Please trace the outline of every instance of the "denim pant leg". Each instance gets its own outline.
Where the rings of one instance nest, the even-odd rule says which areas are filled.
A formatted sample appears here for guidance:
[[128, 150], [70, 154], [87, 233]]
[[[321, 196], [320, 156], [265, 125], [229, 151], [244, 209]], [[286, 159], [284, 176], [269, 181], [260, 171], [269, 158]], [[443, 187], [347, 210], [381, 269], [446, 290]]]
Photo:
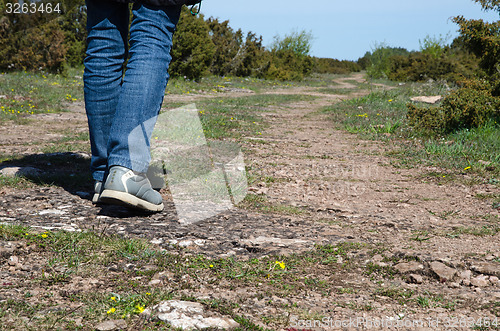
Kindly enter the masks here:
[[127, 4], [123, 4], [100, 0], [86, 0], [87, 10], [87, 55], [84, 61], [85, 66], [84, 77], [84, 88], [85, 104], [88, 120], [92, 154], [91, 165], [91, 171], [94, 179], [102, 181], [107, 168], [108, 153], [107, 148], [110, 131], [121, 91], [123, 68], [127, 55], [129, 16], [129, 8]]
[[181, 6], [169, 7], [159, 7], [140, 4], [133, 4], [133, 18], [130, 30], [130, 56], [127, 66], [108, 142], [108, 167], [115, 165], [123, 166], [139, 172], [146, 172], [151, 159], [150, 150], [150, 141], [153, 129], [162, 104], [168, 77], [168, 69], [171, 59], [170, 53], [173, 34], [180, 15]]

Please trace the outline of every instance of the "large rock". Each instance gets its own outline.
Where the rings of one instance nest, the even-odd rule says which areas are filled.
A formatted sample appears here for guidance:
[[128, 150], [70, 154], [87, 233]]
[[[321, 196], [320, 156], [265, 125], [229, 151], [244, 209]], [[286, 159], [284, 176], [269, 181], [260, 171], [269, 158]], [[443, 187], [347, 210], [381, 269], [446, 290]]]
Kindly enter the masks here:
[[99, 331], [106, 331], [119, 330], [126, 329], [127, 327], [126, 321], [121, 319], [119, 320], [107, 320], [102, 322], [97, 325], [96, 325], [95, 329]]
[[26, 166], [28, 167], [20, 167], [14, 166], [12, 167], [4, 167], [0, 169], [0, 174], [7, 177], [18, 177], [22, 176], [27, 177], [35, 177], [40, 176], [41, 172], [42, 173], [39, 169], [32, 167]]
[[489, 277], [484, 275], [480, 275], [478, 276], [473, 278], [472, 277], [470, 281], [471, 285], [478, 287], [486, 287], [490, 285]]
[[444, 264], [440, 262], [435, 261], [430, 263], [430, 268], [433, 273], [438, 277], [440, 281], [444, 282], [453, 280], [453, 279], [457, 273], [457, 270], [449, 267]]
[[410, 261], [412, 262], [408, 262], [400, 263], [394, 266], [394, 267], [398, 272], [402, 274], [411, 273], [416, 273], [421, 271], [425, 268], [422, 264], [415, 261]]
[[470, 281], [472, 276], [472, 272], [470, 270], [466, 270], [461, 272], [458, 274], [458, 277], [460, 281], [463, 285], [468, 286], [470, 285]]
[[175, 328], [180, 328], [186, 330], [212, 328], [231, 329], [236, 328], [240, 325], [229, 317], [225, 317], [211, 312], [206, 312], [202, 304], [193, 302], [174, 300], [168, 300], [170, 301], [165, 301], [143, 312], [146, 314], [151, 314], [153, 318], [159, 319], [168, 323]]
[[434, 104], [442, 100], [443, 98], [443, 97], [439, 95], [437, 96], [421, 96], [413, 97], [412, 96], [411, 101], [415, 102], [419, 102], [431, 104]]
[[409, 281], [415, 284], [422, 284], [423, 282], [423, 277], [421, 275], [415, 274], [410, 274], [409, 277]]
[[500, 263], [492, 262], [477, 262], [473, 264], [471, 268], [472, 270], [482, 274], [485, 274], [493, 276], [500, 277]]

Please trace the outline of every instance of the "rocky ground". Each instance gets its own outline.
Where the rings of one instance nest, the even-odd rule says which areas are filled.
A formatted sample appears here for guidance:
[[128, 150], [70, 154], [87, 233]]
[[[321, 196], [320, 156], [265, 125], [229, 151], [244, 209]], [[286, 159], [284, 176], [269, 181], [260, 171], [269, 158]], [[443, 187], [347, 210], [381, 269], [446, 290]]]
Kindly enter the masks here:
[[[274, 287], [265, 282], [241, 284], [236, 288], [224, 280], [219, 283], [205, 283], [199, 280], [187, 280], [193, 284], [181, 293], [196, 298], [215, 298], [240, 304], [234, 312], [267, 329], [373, 329], [391, 327], [401, 329], [479, 329], [498, 328], [500, 313], [500, 235], [498, 231], [500, 211], [478, 195], [498, 194], [498, 188], [491, 184], [462, 184], [466, 181], [444, 181], [426, 176], [432, 169], [395, 167], [385, 153], [394, 147], [381, 142], [361, 140], [355, 135], [333, 129], [327, 115], [318, 111], [322, 107], [342, 99], [367, 94], [348, 81], [363, 81], [360, 75], [335, 82], [353, 92], [339, 95], [319, 93], [313, 88], [271, 90], [265, 93], [298, 93], [318, 96], [314, 100], [272, 107], [263, 114], [270, 125], [260, 136], [247, 137], [240, 141], [247, 166], [263, 180], [252, 183], [248, 193], [262, 205], [275, 207], [271, 212], [263, 212], [257, 204], [247, 203], [200, 222], [185, 225], [178, 222], [174, 205], [165, 189], [165, 212], [146, 216], [120, 207], [92, 205], [88, 184], [76, 191], [63, 185], [37, 185], [25, 188], [5, 187], [0, 189], [0, 222], [27, 225], [40, 230], [92, 231], [146, 239], [159, 248], [171, 251], [181, 247], [190, 254], [201, 254], [213, 259], [233, 257], [242, 261], [269, 256], [286, 256], [310, 252], [318, 245], [352, 244], [346, 252], [332, 253], [333, 264], [319, 264], [302, 277], [317, 280], [326, 285], [303, 291], [272, 294]], [[0, 147], [4, 153], [32, 154], [42, 144], [50, 145], [61, 128], [81, 133], [87, 129], [82, 105], [74, 104], [70, 113], [38, 115], [37, 122], [1, 128]], [[24, 280], [40, 276], [45, 258], [26, 242], [0, 241], [0, 277], [4, 286], [0, 290], [0, 298], [22, 298], [26, 290], [31, 290], [30, 301], [43, 300], [44, 288], [23, 287]], [[81, 303], [68, 301], [66, 293], [70, 291], [107, 291], [114, 287], [108, 282], [112, 273], [126, 267], [110, 266], [110, 274], [102, 274], [90, 279], [73, 278], [53, 289], [56, 308], [64, 304], [77, 310]], [[23, 164], [2, 164], [4, 172], [16, 172], [15, 166], [22, 166], [21, 171], [51, 172], [70, 171], [72, 166], [51, 164], [51, 157], [29, 157]], [[80, 167], [89, 163], [86, 154], [73, 152], [64, 156]], [[169, 286], [168, 276], [159, 273], [146, 281], [152, 286]], [[95, 328], [80, 319], [74, 322], [85, 330]], [[135, 328], [118, 323], [110, 328]], [[14, 317], [3, 316], [5, 326]]]

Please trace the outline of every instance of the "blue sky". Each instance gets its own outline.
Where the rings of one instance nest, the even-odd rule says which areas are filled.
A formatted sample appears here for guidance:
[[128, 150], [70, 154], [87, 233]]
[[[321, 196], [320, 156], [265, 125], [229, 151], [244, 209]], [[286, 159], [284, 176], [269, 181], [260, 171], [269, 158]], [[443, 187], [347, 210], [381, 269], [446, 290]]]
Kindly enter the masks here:
[[382, 42], [390, 46], [407, 48], [409, 50], [419, 50], [419, 41], [428, 36], [444, 36], [450, 33], [453, 38], [457, 36], [457, 26], [449, 19], [460, 14], [467, 18], [481, 18], [488, 21], [499, 20], [499, 15], [494, 12], [484, 12], [480, 5], [470, 0], [360, 0], [356, 1], [336, 0], [317, 0], [309, 2], [302, 0], [255, 0], [249, 1], [219, 0], [203, 0], [202, 13], [207, 17], [215, 17], [221, 20], [229, 20], [231, 27], [236, 30], [240, 28], [246, 33], [250, 31], [262, 36], [266, 47], [276, 35], [282, 36], [295, 30], [299, 31], [304, 30], [312, 32], [314, 37], [311, 55], [319, 57], [327, 57], [341, 59], [356, 60]]

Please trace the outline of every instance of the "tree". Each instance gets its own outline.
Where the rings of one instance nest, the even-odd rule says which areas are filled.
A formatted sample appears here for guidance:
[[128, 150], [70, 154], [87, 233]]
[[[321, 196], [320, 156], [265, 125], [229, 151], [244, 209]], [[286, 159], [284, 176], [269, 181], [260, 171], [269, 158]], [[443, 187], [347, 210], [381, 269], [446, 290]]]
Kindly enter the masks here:
[[452, 37], [448, 34], [445, 36], [439, 35], [439, 37], [427, 35], [423, 40], [419, 40], [420, 48], [421, 53], [430, 55], [432, 58], [437, 59], [441, 57], [445, 53], [447, 46], [448, 40]]
[[474, 2], [479, 3], [481, 4], [484, 10], [495, 10], [500, 12], [500, 0], [473, 0]]
[[305, 56], [309, 55], [311, 49], [313, 37], [312, 33], [304, 30], [299, 32], [297, 31], [292, 31], [290, 34], [286, 35], [282, 38], [279, 36], [275, 36], [273, 42], [270, 47], [272, 51], [278, 52], [283, 51], [290, 51], [297, 56]]
[[365, 62], [370, 63], [367, 68], [367, 73], [369, 77], [374, 78], [388, 78], [391, 68], [391, 57], [398, 56], [409, 56], [409, 51], [404, 48], [391, 47], [384, 43], [379, 44], [375, 45], [374, 50], [369, 54], [365, 54]]
[[183, 7], [181, 14], [180, 20], [173, 38], [172, 59], [170, 67], [170, 74], [173, 76], [184, 76], [189, 79], [198, 80], [207, 72], [212, 62], [215, 51], [215, 47], [209, 35], [209, 27], [202, 15], [193, 16], [186, 7]]
[[[485, 77], [491, 81], [495, 87], [493, 93], [500, 96], [500, 21], [489, 23], [482, 20], [467, 20], [462, 16], [458, 16], [454, 18], [454, 22], [458, 24], [460, 29], [460, 37], [467, 49], [477, 56], [480, 60], [479, 64], [485, 75]], [[484, 10], [494, 10], [500, 13], [500, 0], [474, 0], [482, 5]]]
[[[5, 70], [47, 70], [53, 72], [64, 72], [65, 57], [67, 50], [67, 46], [64, 41], [64, 32], [61, 26], [61, 22], [65, 20], [63, 8], [60, 8], [61, 14], [53, 11], [51, 13], [38, 11], [34, 13], [16, 13], [8, 10], [12, 2], [5, 0], [0, 0], [0, 69]], [[52, 2], [48, 0], [44, 0], [36, 2], [37, 6], [53, 6]], [[24, 5], [30, 5], [31, 2], [25, 1]]]
[[214, 75], [226, 75], [232, 73], [234, 60], [239, 53], [243, 42], [243, 34], [240, 28], [235, 32], [229, 25], [229, 21], [218, 22], [220, 21], [218, 19], [210, 18], [207, 22], [210, 29], [210, 37], [215, 46], [215, 52], [210, 70]]

